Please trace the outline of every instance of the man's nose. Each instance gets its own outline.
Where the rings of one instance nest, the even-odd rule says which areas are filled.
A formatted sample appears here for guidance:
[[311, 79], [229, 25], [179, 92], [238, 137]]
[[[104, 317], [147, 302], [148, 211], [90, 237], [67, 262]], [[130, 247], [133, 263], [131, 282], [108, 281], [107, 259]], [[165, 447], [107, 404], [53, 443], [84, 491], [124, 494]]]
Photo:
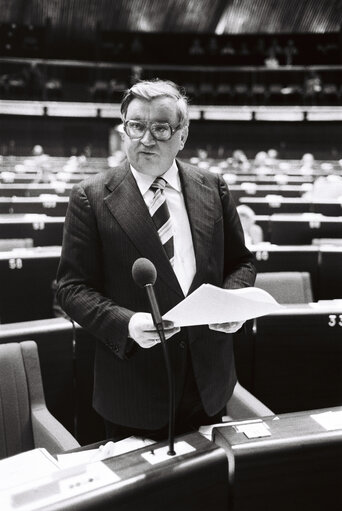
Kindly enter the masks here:
[[155, 140], [152, 135], [149, 129], [147, 128], [143, 136], [140, 140], [144, 145], [154, 145], [155, 141]]

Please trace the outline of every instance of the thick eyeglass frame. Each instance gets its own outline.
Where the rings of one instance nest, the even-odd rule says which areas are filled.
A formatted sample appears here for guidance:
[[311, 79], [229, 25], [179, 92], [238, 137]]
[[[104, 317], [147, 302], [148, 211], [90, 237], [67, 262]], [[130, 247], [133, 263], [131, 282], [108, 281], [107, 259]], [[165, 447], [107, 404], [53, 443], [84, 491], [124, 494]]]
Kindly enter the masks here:
[[[153, 138], [158, 141], [169, 141], [172, 137], [178, 130], [182, 128], [181, 124], [175, 127], [171, 126], [168, 122], [158, 122], [146, 123], [148, 122], [137, 120], [132, 119], [128, 120], [125, 120], [123, 124], [124, 130], [128, 137], [134, 140], [139, 140], [143, 138], [148, 128]], [[141, 135], [141, 136], [136, 137], [132, 137], [128, 132], [127, 125], [131, 121], [140, 123], [142, 125], [146, 127]], [[170, 135], [169, 137], [164, 139], [164, 138], [161, 139], [156, 137], [154, 133], [152, 131], [154, 125], [167, 125], [170, 130]]]

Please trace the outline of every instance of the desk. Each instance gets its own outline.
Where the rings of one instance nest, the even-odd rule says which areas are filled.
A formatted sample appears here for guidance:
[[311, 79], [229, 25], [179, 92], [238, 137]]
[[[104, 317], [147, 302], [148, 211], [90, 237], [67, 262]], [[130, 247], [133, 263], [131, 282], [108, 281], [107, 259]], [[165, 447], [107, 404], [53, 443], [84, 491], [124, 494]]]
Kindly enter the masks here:
[[342, 247], [322, 245], [320, 249], [320, 280], [319, 284], [320, 290], [320, 299], [342, 298]]
[[[342, 405], [342, 306], [334, 306], [332, 301], [331, 307], [302, 305], [293, 305], [283, 306], [283, 311], [256, 319], [245, 340], [240, 346], [238, 339], [234, 343], [238, 369], [242, 366], [242, 374], [238, 376], [241, 384], [277, 414], [325, 407]], [[246, 377], [244, 367], [250, 367], [251, 376]]]
[[323, 298], [320, 294], [320, 289], [319, 285], [321, 281], [319, 278], [319, 258], [320, 248], [312, 245], [277, 245], [269, 243], [261, 243], [257, 245], [254, 245], [251, 249], [255, 255], [255, 264], [258, 273], [265, 272], [295, 271], [302, 272], [309, 272], [311, 276], [311, 280], [314, 297], [317, 299]]
[[0, 252], [0, 269], [1, 277], [0, 300], [0, 313], [1, 323], [8, 323], [20, 321], [26, 321], [53, 317], [52, 304], [53, 306], [53, 297], [52, 282], [55, 278], [59, 261], [61, 247], [39, 247], [27, 249], [16, 249], [6, 252]]
[[282, 245], [300, 245], [311, 244], [313, 239], [318, 238], [342, 238], [342, 217], [326, 217], [322, 215], [311, 214], [305, 215], [299, 215], [273, 214], [270, 220], [270, 239], [271, 243]]
[[[228, 464], [225, 451], [206, 439], [198, 433], [193, 433], [176, 438], [175, 446], [177, 455], [177, 442], [186, 442], [193, 451], [177, 456], [169, 457], [163, 462], [153, 465], [144, 459], [141, 454], [167, 446], [166, 442], [156, 444], [106, 460], [102, 462], [121, 479], [93, 490], [90, 482], [80, 479], [80, 483], [87, 487], [85, 491], [72, 497], [67, 497], [60, 501], [44, 506], [44, 511], [104, 511], [131, 511], [135, 510], [148, 511], [228, 511]], [[49, 488], [45, 488], [38, 489], [30, 493], [36, 503], [41, 495], [49, 496]], [[59, 490], [54, 488], [57, 501], [61, 494]], [[65, 484], [69, 484], [66, 477]]]
[[[328, 431], [311, 417], [328, 410], [315, 410], [296, 414], [286, 414], [273, 418], [265, 418], [262, 422], [271, 435], [260, 438], [249, 438], [242, 432], [238, 432], [233, 425], [213, 429], [214, 442], [226, 450], [230, 469], [229, 486], [230, 502], [229, 508], [235, 511], [266, 510], [288, 511], [307, 510], [314, 511], [333, 510], [340, 511], [342, 504], [341, 482], [342, 478], [342, 429]], [[342, 407], [332, 410], [341, 412]]]
[[53, 196], [55, 197], [11, 197], [13, 198], [0, 197], [0, 213], [5, 214], [30, 213], [45, 214], [49, 216], [65, 216], [69, 200], [69, 197]]
[[43, 194], [56, 194], [59, 196], [69, 196], [73, 184], [67, 183], [60, 181], [54, 185], [50, 184], [36, 183], [31, 183], [25, 184], [21, 183], [9, 184], [0, 184], [0, 197], [12, 197], [14, 196], [18, 197], [37, 197]]
[[48, 216], [44, 214], [0, 214], [0, 239], [29, 238], [33, 240], [34, 246], [62, 245], [63, 232], [63, 228], [65, 220], [64, 216], [60, 217], [56, 216]]
[[298, 197], [284, 197], [281, 191], [275, 194], [271, 197], [265, 197], [255, 196], [253, 197], [244, 195], [239, 197], [239, 203], [247, 205], [252, 208], [256, 215], [271, 215], [279, 213], [303, 213], [312, 211], [312, 202]]

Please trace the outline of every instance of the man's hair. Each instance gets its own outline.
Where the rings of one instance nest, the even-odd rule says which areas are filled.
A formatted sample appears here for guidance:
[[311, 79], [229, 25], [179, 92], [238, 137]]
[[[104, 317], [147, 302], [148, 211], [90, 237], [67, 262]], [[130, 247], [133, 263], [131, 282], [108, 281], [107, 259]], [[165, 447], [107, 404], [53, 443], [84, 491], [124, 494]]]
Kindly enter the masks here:
[[121, 105], [121, 116], [124, 121], [127, 112], [128, 106], [132, 100], [136, 98], [151, 101], [156, 98], [163, 97], [169, 97], [175, 100], [177, 105], [179, 122], [182, 127], [189, 125], [188, 101], [186, 96], [178, 86], [174, 82], [156, 79], [152, 80], [146, 80], [138, 82], [125, 92]]

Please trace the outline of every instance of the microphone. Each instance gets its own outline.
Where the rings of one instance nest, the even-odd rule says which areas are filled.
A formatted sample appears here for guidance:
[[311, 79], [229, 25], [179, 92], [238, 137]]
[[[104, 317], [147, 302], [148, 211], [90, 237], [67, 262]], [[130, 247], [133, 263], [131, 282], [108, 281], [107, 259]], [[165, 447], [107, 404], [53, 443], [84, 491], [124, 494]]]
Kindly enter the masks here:
[[156, 269], [154, 265], [149, 259], [143, 258], [138, 258], [134, 263], [132, 267], [132, 273], [133, 279], [138, 286], [145, 289], [147, 293], [148, 298], [150, 305], [151, 313], [153, 320], [155, 326], [158, 332], [161, 331], [163, 332], [163, 327], [162, 320], [153, 286], [155, 284], [157, 277], [157, 273]]
[[157, 272], [155, 266], [149, 259], [143, 258], [139, 258], [134, 263], [132, 267], [132, 276], [135, 283], [141, 288], [145, 288], [150, 306], [151, 315], [162, 345], [167, 372], [169, 389], [169, 450], [167, 454], [171, 456], [175, 455], [174, 446], [174, 434], [175, 412], [174, 383], [173, 374], [166, 342], [162, 318], [160, 312], [156, 296], [153, 287], [157, 278]]

